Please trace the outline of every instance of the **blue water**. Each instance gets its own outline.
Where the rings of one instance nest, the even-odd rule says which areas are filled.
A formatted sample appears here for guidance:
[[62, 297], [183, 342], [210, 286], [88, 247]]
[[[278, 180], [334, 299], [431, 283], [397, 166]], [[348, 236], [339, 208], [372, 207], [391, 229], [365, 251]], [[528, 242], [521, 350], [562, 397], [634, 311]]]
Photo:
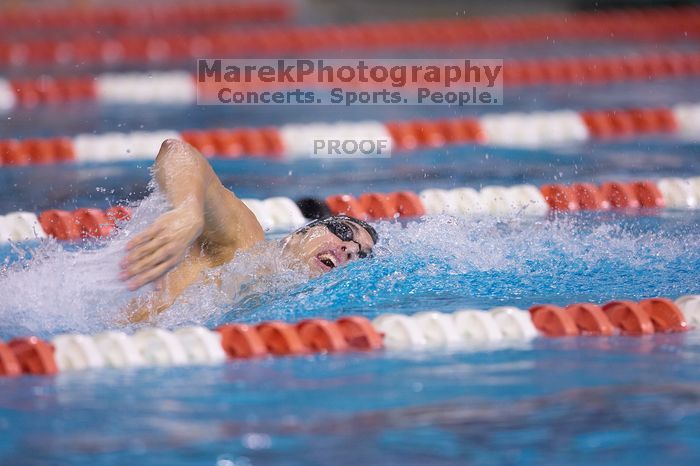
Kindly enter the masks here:
[[[386, 353], [237, 362], [221, 366], [66, 374], [53, 378], [0, 379], [1, 464], [209, 464], [230, 459], [235, 464], [498, 464], [587, 463], [655, 464], [669, 462], [692, 464], [699, 454], [700, 445], [692, 434], [698, 430], [700, 338], [694, 333], [643, 338], [540, 340], [514, 349], [469, 353]], [[375, 259], [359, 262], [315, 280], [244, 301], [193, 320], [210, 326], [229, 321], [296, 320], [311, 316], [335, 317], [350, 313], [372, 317], [382, 312], [451, 311], [465, 307], [486, 308], [507, 303], [524, 307], [543, 302], [564, 303], [698, 293], [697, 275], [700, 270], [700, 215], [695, 212], [568, 214], [540, 219], [464, 220], [440, 217], [403, 225], [391, 222], [378, 225], [382, 239]], [[343, 162], [311, 167], [311, 161], [283, 164], [247, 161], [217, 161], [213, 165], [226, 184], [246, 196], [326, 194], [339, 190], [422, 188], [553, 180], [600, 180], [626, 173], [635, 177], [697, 174], [697, 146], [656, 140], [638, 143], [598, 145], [556, 152], [459, 148], [355, 164], [351, 173]], [[134, 200], [146, 194], [147, 162], [96, 167], [20, 168], [3, 171], [2, 209], [108, 205], [108, 200]], [[18, 331], [6, 315], [0, 333], [6, 337]], [[59, 331], [39, 327], [36, 332], [47, 337]], [[13, 256], [10, 247], [3, 247], [0, 257]]]
[[[697, 464], [700, 454], [700, 332], [644, 337], [541, 339], [514, 348], [469, 352], [387, 352], [234, 362], [219, 366], [92, 372], [0, 380], [0, 464], [149, 464], [292, 465], [635, 464]], [[289, 320], [357, 314], [373, 317], [383, 312], [450, 311], [466, 307], [486, 308], [504, 304], [526, 307], [539, 303], [598, 302], [700, 293], [700, 212], [650, 211], [550, 216], [541, 218], [467, 219], [436, 217], [403, 223], [387, 222], [376, 225], [382, 237], [375, 259], [358, 262], [315, 280], [271, 285], [270, 292], [220, 306], [194, 306], [160, 322], [167, 326], [195, 323], [211, 326], [233, 321]], [[700, 175], [699, 144], [670, 138], [654, 137], [537, 151], [464, 146], [422, 151], [385, 160], [276, 162], [260, 160], [212, 161], [218, 176], [241, 197], [300, 196], [498, 184], [594, 181]], [[0, 138], [129, 130], [275, 124], [307, 121], [416, 118], [476, 115], [480, 112], [624, 106], [663, 106], [700, 100], [695, 80], [669, 80], [655, 83], [507, 90], [507, 105], [500, 108], [383, 107], [342, 109], [315, 107], [307, 112], [254, 107], [239, 111], [221, 107], [102, 107], [82, 105], [12, 113], [2, 119]], [[60, 246], [0, 246], [0, 295], [0, 338], [28, 332], [48, 337], [63, 331], [99, 331], [106, 327], [103, 309], [77, 309], [103, 286], [69, 268], [55, 270], [64, 277], [82, 277], [66, 290], [31, 261], [18, 281], [19, 254], [60, 256]], [[126, 163], [5, 168], [0, 169], [0, 212], [109, 205], [140, 200], [148, 195], [149, 161]], [[505, 56], [539, 56], [582, 52], [581, 46], [545, 44], [537, 48], [521, 45]], [[588, 44], [587, 52], [642, 50], [641, 45]], [[43, 306], [21, 308], [38, 297], [45, 298]], [[69, 250], [94, 249], [94, 245], [72, 244]], [[202, 290], [201, 303], [209, 303], [208, 290]], [[486, 51], [504, 57], [502, 48]]]
[[303, 358], [234, 363], [212, 368], [187, 368], [125, 372], [108, 371], [51, 378], [27, 378], [1, 381], [0, 403], [3, 421], [3, 464], [214, 464], [217, 459], [231, 459], [236, 464], [541, 464], [545, 463], [568, 464], [694, 464], [698, 456], [698, 337], [692, 334], [636, 339], [536, 341], [532, 347], [500, 352], [454, 355], [441, 353]]

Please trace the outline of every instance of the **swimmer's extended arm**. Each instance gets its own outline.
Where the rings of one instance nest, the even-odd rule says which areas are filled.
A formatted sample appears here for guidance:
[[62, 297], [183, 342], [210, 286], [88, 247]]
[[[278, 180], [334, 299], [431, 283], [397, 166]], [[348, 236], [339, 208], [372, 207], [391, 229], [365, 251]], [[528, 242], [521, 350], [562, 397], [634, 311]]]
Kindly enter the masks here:
[[264, 233], [256, 218], [239, 198], [223, 186], [206, 159], [193, 147], [182, 141], [170, 139], [163, 143], [155, 162], [154, 171], [156, 181], [174, 208], [159, 217], [153, 224], [127, 244], [128, 253], [122, 264], [123, 271], [121, 278], [127, 281], [129, 288], [133, 290], [161, 278], [183, 260], [192, 245], [198, 242], [203, 250], [210, 257], [213, 266], [229, 261], [237, 249], [249, 247], [264, 238]]

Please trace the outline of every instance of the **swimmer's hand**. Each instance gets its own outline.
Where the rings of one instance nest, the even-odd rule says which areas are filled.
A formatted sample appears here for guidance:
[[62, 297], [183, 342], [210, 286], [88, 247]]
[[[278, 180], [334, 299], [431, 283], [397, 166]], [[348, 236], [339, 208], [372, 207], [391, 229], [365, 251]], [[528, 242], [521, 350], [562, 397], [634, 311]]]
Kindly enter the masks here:
[[133, 291], [147, 284], [161, 279], [184, 259], [191, 246], [202, 233], [204, 225], [204, 218], [199, 209], [191, 208], [188, 204], [184, 204], [162, 215], [149, 227], [138, 235], [127, 244], [127, 254], [120, 264], [122, 269], [119, 278], [127, 283], [128, 288]]

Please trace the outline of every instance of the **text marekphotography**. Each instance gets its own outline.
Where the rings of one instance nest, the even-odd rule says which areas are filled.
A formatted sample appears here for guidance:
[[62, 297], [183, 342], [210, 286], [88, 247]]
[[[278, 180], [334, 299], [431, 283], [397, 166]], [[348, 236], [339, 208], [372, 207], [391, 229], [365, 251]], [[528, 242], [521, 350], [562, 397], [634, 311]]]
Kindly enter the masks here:
[[498, 59], [304, 59], [202, 59], [197, 61], [197, 102], [201, 105], [444, 105], [454, 106], [503, 104], [503, 61]]

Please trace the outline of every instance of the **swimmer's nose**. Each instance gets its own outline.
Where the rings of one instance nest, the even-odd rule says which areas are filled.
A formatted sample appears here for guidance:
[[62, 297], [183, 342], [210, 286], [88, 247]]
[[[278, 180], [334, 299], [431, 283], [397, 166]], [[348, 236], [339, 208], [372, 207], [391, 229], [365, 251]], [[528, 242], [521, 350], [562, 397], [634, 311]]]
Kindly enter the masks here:
[[359, 247], [356, 243], [352, 242], [345, 242], [341, 248], [341, 253], [339, 255], [344, 263], [358, 258], [359, 252]]

